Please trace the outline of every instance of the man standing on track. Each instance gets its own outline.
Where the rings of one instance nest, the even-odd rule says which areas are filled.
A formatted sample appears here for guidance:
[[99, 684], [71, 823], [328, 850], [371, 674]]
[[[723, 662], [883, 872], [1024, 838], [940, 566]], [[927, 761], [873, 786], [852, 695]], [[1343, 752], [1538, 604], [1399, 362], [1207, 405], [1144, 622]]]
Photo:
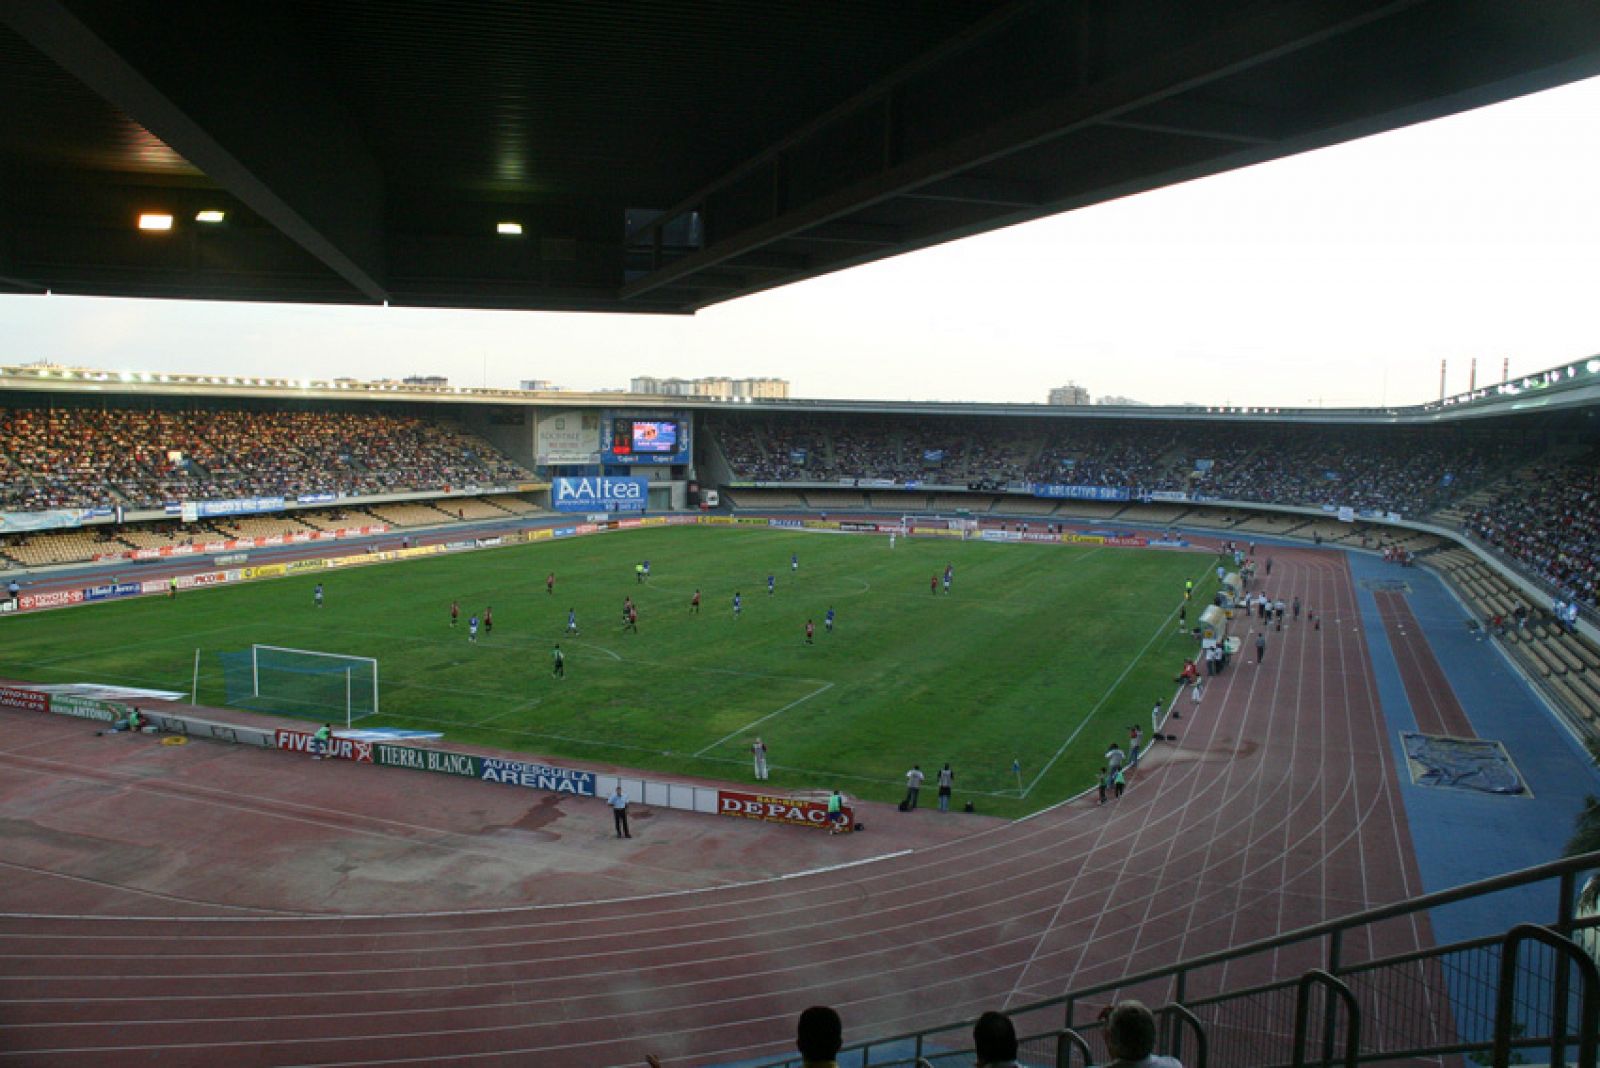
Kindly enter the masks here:
[[1118, 744], [1113, 743], [1104, 755], [1107, 767], [1112, 774], [1119, 772], [1125, 761], [1124, 753]]
[[317, 730], [313, 736], [314, 747], [316, 751], [313, 755], [313, 759], [323, 759], [329, 755], [332, 734], [331, 725], [325, 723], [322, 727]]
[[1267, 643], [1265, 632], [1258, 632], [1255, 642], [1257, 657], [1256, 663], [1259, 665], [1263, 662]]
[[903, 802], [903, 808], [906, 812], [916, 809], [921, 785], [925, 777], [920, 769], [920, 765], [916, 765], [906, 774], [907, 792], [906, 797]]
[[619, 783], [614, 792], [608, 800], [608, 805], [612, 808], [614, 815], [614, 824], [617, 837], [631, 838], [627, 815], [628, 801]]

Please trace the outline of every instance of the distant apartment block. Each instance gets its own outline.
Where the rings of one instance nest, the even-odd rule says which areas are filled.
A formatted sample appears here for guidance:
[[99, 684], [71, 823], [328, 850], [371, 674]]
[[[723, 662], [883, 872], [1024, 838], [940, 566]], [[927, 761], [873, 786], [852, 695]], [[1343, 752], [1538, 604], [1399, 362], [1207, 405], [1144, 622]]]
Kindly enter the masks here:
[[789, 397], [789, 381], [776, 378], [744, 378], [710, 377], [691, 379], [640, 376], [630, 380], [631, 393], [719, 399], [745, 398], [760, 399], [785, 399]]
[[1085, 387], [1070, 382], [1065, 386], [1049, 389], [1047, 404], [1054, 406], [1072, 406], [1091, 405], [1090, 391]]

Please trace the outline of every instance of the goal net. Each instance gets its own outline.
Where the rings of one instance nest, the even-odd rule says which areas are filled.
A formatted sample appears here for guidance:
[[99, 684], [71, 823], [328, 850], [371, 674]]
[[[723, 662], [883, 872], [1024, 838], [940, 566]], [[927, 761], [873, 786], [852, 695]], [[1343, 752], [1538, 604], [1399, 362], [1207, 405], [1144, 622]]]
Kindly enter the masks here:
[[903, 515], [900, 520], [901, 527], [907, 534], [915, 534], [919, 530], [960, 531], [964, 539], [968, 533], [979, 529], [978, 520], [969, 516], [965, 517], [951, 517], [935, 515]]
[[257, 644], [247, 652], [221, 654], [227, 700], [230, 705], [287, 715], [320, 719], [343, 718], [347, 726], [359, 719], [376, 714], [379, 709], [379, 680], [377, 659]]

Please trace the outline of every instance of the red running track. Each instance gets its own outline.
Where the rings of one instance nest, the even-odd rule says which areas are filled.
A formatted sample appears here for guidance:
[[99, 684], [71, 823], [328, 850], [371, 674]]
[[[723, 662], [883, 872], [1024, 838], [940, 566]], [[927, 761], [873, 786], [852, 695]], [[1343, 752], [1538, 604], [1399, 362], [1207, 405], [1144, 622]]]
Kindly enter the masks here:
[[[157, 917], [0, 915], [0, 1065], [637, 1065], [653, 1050], [675, 1067], [787, 1053], [796, 1012], [814, 1002], [838, 1006], [850, 1041], [962, 1019], [1420, 893], [1385, 728], [1343, 555], [1279, 549], [1267, 593], [1301, 601], [1324, 619], [1320, 631], [1301, 621], [1270, 633], [1265, 663], [1256, 667], [1252, 634], [1245, 633], [1245, 654], [1169, 727], [1180, 741], [1157, 747], [1133, 777], [1127, 796], [1102, 808], [1083, 798], [1033, 818], [870, 864], [748, 885], [572, 905], [369, 917], [227, 916], [205, 905], [163, 900]], [[1345, 941], [1346, 962], [1431, 944], [1421, 919]], [[1315, 961], [1291, 953], [1217, 977], [1230, 985], [1300, 972]]]
[[1420, 733], [1463, 738], [1476, 738], [1475, 731], [1455, 694], [1447, 675], [1434, 654], [1407, 600], [1397, 591], [1375, 591], [1374, 598]]

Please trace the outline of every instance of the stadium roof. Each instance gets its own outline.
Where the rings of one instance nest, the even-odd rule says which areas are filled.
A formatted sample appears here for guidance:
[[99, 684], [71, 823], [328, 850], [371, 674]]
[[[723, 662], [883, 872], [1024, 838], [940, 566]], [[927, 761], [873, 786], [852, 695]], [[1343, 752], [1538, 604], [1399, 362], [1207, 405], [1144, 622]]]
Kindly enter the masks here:
[[[1590, 0], [1207, 0], [856, 0], [844, 5], [802, 0], [474, 0], [467, 2], [316, 0], [217, 5], [185, 0], [7, 0], [0, 16], [0, 292], [675, 313], [997, 227], [1451, 113], [1600, 73], [1600, 9]], [[136, 230], [141, 213], [170, 216], [170, 230]]]

